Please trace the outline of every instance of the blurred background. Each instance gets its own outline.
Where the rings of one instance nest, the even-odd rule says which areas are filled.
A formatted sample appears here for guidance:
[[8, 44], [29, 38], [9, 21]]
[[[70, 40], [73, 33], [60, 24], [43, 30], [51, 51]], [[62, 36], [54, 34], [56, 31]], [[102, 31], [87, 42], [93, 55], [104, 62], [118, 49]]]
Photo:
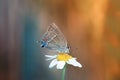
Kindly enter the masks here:
[[66, 76], [66, 80], [120, 80], [120, 0], [0, 0], [0, 80], [61, 80], [61, 71], [54, 68], [50, 70], [48, 67], [50, 62], [45, 61], [44, 55], [47, 53], [51, 54], [53, 53], [40, 48], [40, 44], [35, 41], [40, 40], [43, 34], [47, 28], [50, 23], [55, 22], [59, 27], [67, 39], [71, 47], [71, 55], [77, 57], [77, 60], [83, 65], [82, 69], [71, 66], [67, 66]]

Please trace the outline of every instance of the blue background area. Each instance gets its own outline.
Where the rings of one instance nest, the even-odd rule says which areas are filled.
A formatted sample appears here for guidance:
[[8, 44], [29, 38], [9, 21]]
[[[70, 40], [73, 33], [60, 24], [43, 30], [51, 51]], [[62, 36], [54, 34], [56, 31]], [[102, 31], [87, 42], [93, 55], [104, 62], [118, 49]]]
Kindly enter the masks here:
[[37, 28], [35, 21], [33, 17], [29, 17], [32, 15], [27, 15], [27, 17], [26, 15], [23, 23], [24, 24], [23, 41], [23, 54], [22, 52], [23, 59], [22, 64], [23, 62], [22, 69], [22, 73], [23, 79], [21, 80], [54, 80], [50, 73], [49, 74], [49, 70], [46, 69], [49, 67], [46, 68], [43, 61], [44, 61], [44, 55], [43, 55], [41, 50], [40, 52], [40, 44], [36, 42], [37, 40], [36, 41]]

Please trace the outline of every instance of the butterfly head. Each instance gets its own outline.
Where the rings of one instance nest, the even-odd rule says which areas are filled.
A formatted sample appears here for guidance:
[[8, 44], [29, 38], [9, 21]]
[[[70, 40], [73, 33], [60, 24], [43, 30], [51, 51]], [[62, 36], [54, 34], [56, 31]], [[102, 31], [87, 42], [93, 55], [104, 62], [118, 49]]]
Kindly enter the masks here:
[[41, 47], [43, 48], [47, 47], [48, 43], [44, 41], [41, 41]]

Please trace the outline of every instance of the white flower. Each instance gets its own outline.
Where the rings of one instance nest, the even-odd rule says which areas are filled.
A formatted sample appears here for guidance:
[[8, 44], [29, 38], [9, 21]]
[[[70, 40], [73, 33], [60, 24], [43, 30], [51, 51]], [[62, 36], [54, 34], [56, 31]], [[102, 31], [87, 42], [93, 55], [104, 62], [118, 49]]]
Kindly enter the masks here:
[[45, 60], [52, 60], [49, 66], [49, 68], [51, 68], [55, 66], [56, 66], [57, 69], [63, 69], [66, 63], [74, 66], [82, 68], [81, 67], [83, 66], [75, 59], [77, 58], [74, 58], [66, 53], [60, 53], [57, 55], [46, 55], [44, 56], [48, 58]]

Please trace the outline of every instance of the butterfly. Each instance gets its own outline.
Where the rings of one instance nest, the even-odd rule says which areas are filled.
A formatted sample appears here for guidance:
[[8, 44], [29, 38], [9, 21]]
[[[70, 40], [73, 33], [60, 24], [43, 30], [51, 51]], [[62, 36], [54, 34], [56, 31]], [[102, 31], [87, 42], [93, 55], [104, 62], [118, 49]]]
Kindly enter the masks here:
[[41, 41], [40, 40], [41, 46], [42, 48], [46, 48], [50, 50], [54, 50], [58, 52], [69, 53], [69, 49], [67, 41], [63, 34], [60, 30], [55, 23], [53, 23], [49, 25], [47, 30], [43, 35]]

